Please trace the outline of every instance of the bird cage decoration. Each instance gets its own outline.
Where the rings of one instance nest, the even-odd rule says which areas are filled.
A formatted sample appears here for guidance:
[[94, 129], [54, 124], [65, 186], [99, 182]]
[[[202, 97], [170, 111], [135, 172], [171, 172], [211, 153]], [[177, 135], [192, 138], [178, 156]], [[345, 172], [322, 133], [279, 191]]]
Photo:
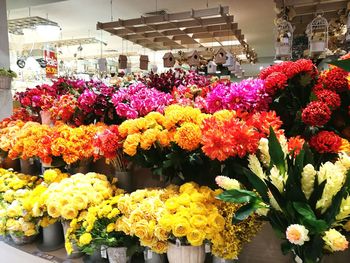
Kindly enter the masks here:
[[235, 66], [235, 58], [232, 53], [228, 52], [226, 54], [226, 60], [224, 64], [222, 65], [225, 67], [230, 67]]
[[216, 52], [215, 57], [215, 63], [218, 64], [224, 64], [226, 61], [226, 51], [222, 48], [221, 48]]
[[276, 54], [276, 58], [291, 58], [292, 56], [293, 34], [294, 29], [293, 28], [290, 22], [289, 22], [284, 18], [278, 18], [276, 22], [276, 39], [275, 46]]
[[215, 74], [217, 70], [217, 64], [213, 61], [209, 61], [207, 65], [207, 73], [210, 74]]
[[312, 55], [321, 53], [325, 51], [328, 47], [328, 21], [321, 15], [317, 15], [310, 23], [307, 27], [307, 33], [309, 40], [309, 54]]

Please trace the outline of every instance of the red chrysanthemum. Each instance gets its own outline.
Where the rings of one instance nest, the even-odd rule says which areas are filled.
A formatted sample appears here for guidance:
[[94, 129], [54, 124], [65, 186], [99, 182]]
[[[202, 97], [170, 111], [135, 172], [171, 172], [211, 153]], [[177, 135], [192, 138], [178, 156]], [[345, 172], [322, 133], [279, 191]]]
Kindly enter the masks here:
[[254, 126], [262, 135], [263, 136], [268, 136], [270, 132], [270, 127], [273, 127], [272, 128], [277, 135], [278, 136], [283, 134], [283, 130], [280, 130], [281, 126], [282, 126], [282, 122], [278, 116], [277, 116], [275, 111], [270, 111], [268, 112], [259, 112], [252, 115], [250, 117], [247, 121], [248, 124]]
[[294, 157], [298, 155], [303, 147], [305, 140], [298, 135], [299, 136], [289, 138], [288, 143], [288, 152], [292, 152], [294, 153]]
[[339, 150], [342, 144], [342, 140], [340, 136], [339, 136], [333, 132], [329, 131], [321, 131], [316, 135], [311, 138], [310, 142], [310, 146], [320, 153], [337, 153]]
[[285, 73], [289, 79], [300, 73], [305, 72], [309, 72], [313, 75], [317, 74], [317, 70], [311, 60], [304, 59], [300, 59], [289, 65], [288, 69], [286, 69]]
[[330, 120], [331, 116], [331, 111], [328, 106], [324, 102], [318, 101], [314, 101], [310, 103], [309, 103], [302, 113], [302, 121], [306, 124], [312, 126], [322, 126], [328, 122]]
[[348, 79], [347, 81], [348, 72], [340, 68], [336, 67], [332, 67], [332, 68], [324, 72], [321, 76], [321, 80], [326, 89], [332, 90], [336, 92], [342, 92], [348, 90], [349, 88]]
[[265, 80], [265, 86], [266, 92], [273, 95], [277, 90], [284, 89], [287, 84], [288, 79], [286, 75], [284, 73], [278, 72], [272, 72]]
[[332, 110], [339, 108], [341, 104], [341, 100], [339, 95], [337, 93], [330, 90], [322, 90], [315, 92], [315, 94], [318, 100], [324, 103]]

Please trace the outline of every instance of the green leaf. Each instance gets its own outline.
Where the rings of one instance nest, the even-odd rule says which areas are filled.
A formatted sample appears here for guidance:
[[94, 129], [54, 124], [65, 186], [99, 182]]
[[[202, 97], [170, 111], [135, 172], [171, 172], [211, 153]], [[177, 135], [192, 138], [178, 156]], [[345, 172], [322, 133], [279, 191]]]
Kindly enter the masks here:
[[310, 98], [310, 102], [313, 101], [317, 101], [318, 99], [314, 92], [311, 92], [310, 96], [309, 100]]
[[270, 210], [268, 216], [270, 223], [274, 231], [279, 238], [285, 238], [285, 232], [289, 224], [285, 216], [282, 212], [273, 210]]
[[219, 195], [218, 194], [218, 199], [222, 200], [223, 201], [234, 203], [247, 203], [254, 202], [258, 199], [259, 199], [257, 195], [254, 192], [245, 190], [237, 189], [231, 189], [233, 190], [229, 190], [225, 191]]
[[287, 241], [285, 243], [284, 241], [281, 245], [281, 248], [283, 255], [286, 255], [293, 250], [293, 244]]
[[278, 204], [282, 210], [284, 209], [286, 205], [286, 201], [283, 197], [281, 193], [279, 191], [270, 181], [266, 180], [265, 181], [270, 191]]
[[280, 144], [276, 136], [276, 135], [271, 126], [270, 127], [270, 135], [268, 141], [269, 141], [268, 146], [269, 144], [269, 152], [271, 159], [272, 164], [276, 165], [276, 166], [279, 170], [281, 174], [284, 174], [286, 170], [285, 165], [284, 153]]
[[244, 220], [250, 216], [253, 212], [255, 212], [258, 207], [257, 206], [255, 203], [249, 203], [239, 208], [236, 212], [232, 220], [232, 223], [235, 224], [240, 222]]
[[301, 223], [312, 233], [310, 234], [317, 233], [322, 233], [328, 229], [329, 227], [329, 226], [326, 221], [325, 221], [321, 219], [305, 218], [301, 218]]
[[346, 59], [344, 60], [339, 60], [330, 62], [329, 64], [334, 65], [343, 69], [348, 72], [350, 72], [350, 59]]
[[293, 207], [295, 208], [296, 212], [303, 216], [307, 218], [316, 219], [316, 217], [313, 211], [310, 206], [306, 203], [297, 202], [293, 202]]
[[318, 184], [318, 180], [316, 176], [314, 186], [314, 190], [311, 195], [309, 199], [309, 203], [310, 207], [314, 210], [316, 210], [316, 205], [318, 200], [322, 197], [323, 193], [327, 180], [325, 180], [320, 184]]

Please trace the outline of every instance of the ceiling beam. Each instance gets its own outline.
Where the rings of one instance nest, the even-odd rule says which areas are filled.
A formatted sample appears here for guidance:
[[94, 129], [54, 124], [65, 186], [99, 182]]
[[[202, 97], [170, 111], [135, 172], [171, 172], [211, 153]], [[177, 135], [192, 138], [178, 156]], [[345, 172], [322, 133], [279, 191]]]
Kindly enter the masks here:
[[321, 1], [317, 0], [275, 0], [275, 1], [277, 8], [283, 8], [283, 6], [295, 6], [293, 7], [301, 6], [305, 6], [312, 5], [323, 4], [321, 5], [337, 2], [347, 2], [349, 1], [339, 0], [325, 0]]

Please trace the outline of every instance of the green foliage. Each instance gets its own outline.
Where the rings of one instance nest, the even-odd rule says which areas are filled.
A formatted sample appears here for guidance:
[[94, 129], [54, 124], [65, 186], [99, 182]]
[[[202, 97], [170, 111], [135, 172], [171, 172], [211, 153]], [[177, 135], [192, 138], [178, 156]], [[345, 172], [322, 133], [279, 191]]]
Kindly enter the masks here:
[[346, 59], [344, 60], [339, 60], [330, 62], [329, 64], [334, 65], [343, 69], [348, 72], [350, 72], [350, 59]]
[[17, 74], [13, 71], [10, 69], [7, 70], [3, 68], [0, 68], [0, 76], [3, 76], [11, 78], [16, 78], [17, 76]]

